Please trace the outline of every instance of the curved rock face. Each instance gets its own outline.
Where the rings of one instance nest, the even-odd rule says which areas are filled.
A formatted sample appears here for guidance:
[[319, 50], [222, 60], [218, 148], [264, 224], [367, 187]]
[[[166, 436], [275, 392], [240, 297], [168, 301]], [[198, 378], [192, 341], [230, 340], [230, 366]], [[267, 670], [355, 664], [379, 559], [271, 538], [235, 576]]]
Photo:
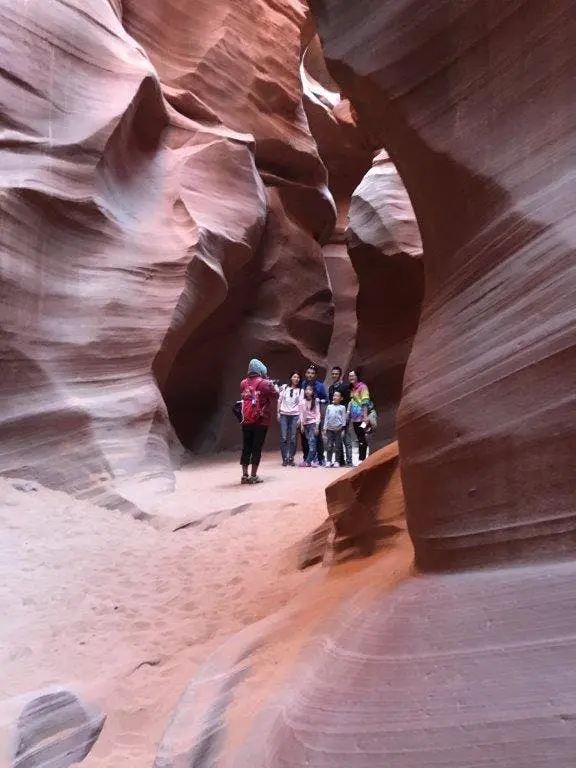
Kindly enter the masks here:
[[348, 100], [342, 98], [338, 86], [327, 71], [319, 37], [314, 34], [306, 47], [300, 68], [304, 98], [303, 102], [311, 132], [317, 143], [319, 153], [327, 169], [330, 189], [335, 201], [337, 210], [337, 221], [330, 240], [323, 249], [335, 306], [335, 321], [328, 356], [328, 366], [337, 365], [345, 370], [349, 368], [354, 353], [358, 328], [356, 312], [356, 301], [358, 289], [358, 279], [348, 253], [345, 234], [351, 195], [370, 166], [372, 154], [354, 120]]
[[317, 142], [319, 151], [328, 171], [330, 188], [337, 204], [338, 220], [330, 243], [324, 250], [337, 306], [336, 323], [329, 354], [330, 364], [337, 364], [346, 369], [353, 365], [361, 368], [363, 378], [368, 382], [379, 413], [380, 424], [372, 443], [390, 440], [395, 434], [395, 416], [400, 398], [403, 376], [419, 316], [423, 292], [422, 244], [416, 218], [406, 190], [394, 165], [384, 150], [374, 154], [364, 132], [357, 122], [349, 100], [341, 96], [339, 87], [327, 71], [320, 41], [316, 34], [306, 49], [301, 68], [305, 107], [311, 131]]
[[163, 477], [167, 489], [171, 481], [169, 446], [171, 431], [158, 383], [177, 429], [188, 444], [223, 445], [223, 412], [230, 418], [228, 400], [214, 400], [199, 416], [189, 405], [207, 392], [201, 353], [208, 321], [243, 337], [242, 360], [231, 355], [225, 371], [211, 368], [211, 391], [224, 394], [245, 370], [245, 356], [258, 353], [287, 370], [305, 356], [322, 362], [330, 341], [333, 307], [320, 245], [334, 224], [334, 207], [326, 187], [326, 176], [302, 110], [298, 68], [303, 5], [260, 0], [247, 3], [159, 2], [32, 2], [17, 4], [0, 1], [4, 82], [1, 246], [4, 251], [2, 309], [3, 386], [1, 471], [32, 475], [47, 484], [116, 503], [102, 488], [136, 472]]
[[395, 417], [401, 394], [405, 368], [418, 324], [424, 288], [421, 238], [413, 209], [404, 184], [386, 151], [382, 150], [376, 153], [372, 166], [352, 195], [349, 213], [348, 244], [351, 261], [358, 276], [359, 290], [357, 301], [358, 332], [353, 363], [361, 368], [363, 380], [368, 383], [379, 415], [379, 425], [376, 434], [376, 440], [390, 440], [396, 433]]
[[[240, 433], [230, 413], [230, 403], [236, 399], [239, 379], [249, 357], [262, 356], [273, 375], [285, 378], [294, 367], [302, 367], [312, 359], [323, 365], [332, 331], [333, 304], [320, 245], [334, 228], [334, 205], [327, 186], [326, 171], [320, 159], [303, 110], [299, 68], [302, 29], [305, 22], [304, 6], [300, 2], [278, 3], [268, 0], [200, 2], [154, 0], [145, 4], [123, 0], [123, 21], [126, 29], [142, 43], [157, 70], [166, 99], [178, 113], [195, 120], [212, 122], [254, 137], [254, 157], [257, 173], [265, 185], [266, 223], [260, 240], [245, 268], [233, 238], [215, 238], [212, 227], [206, 244], [207, 258], [198, 268], [179, 307], [182, 323], [172, 327], [154, 364], [171, 417], [185, 446], [195, 450], [210, 450], [237, 445]], [[205, 198], [215, 221], [236, 227], [246, 215], [235, 209], [249, 203], [249, 195], [239, 189], [232, 208], [208, 189]], [[212, 390], [210, 407], [206, 403], [207, 377]], [[220, 163], [215, 157], [211, 172], [218, 176]]]
[[[262, 719], [237, 766], [339, 768], [414, 768], [430, 764], [460, 768], [568, 765], [576, 751], [576, 680], [571, 672], [576, 633], [571, 586], [575, 575], [574, 398], [576, 374], [574, 293], [576, 287], [574, 198], [576, 187], [572, 83], [576, 75], [575, 18], [570, 0], [548, 5], [535, 1], [464, 3], [360, 0], [311, 0], [331, 73], [351, 99], [375, 149], [385, 146], [399, 169], [414, 205], [422, 233], [426, 283], [422, 316], [407, 369], [399, 419], [400, 458], [410, 531], [421, 570], [452, 569], [452, 574], [425, 573], [375, 597], [369, 608], [347, 605], [329, 637], [318, 643], [316, 657], [292, 677], [297, 681]], [[497, 565], [480, 573], [474, 566]]]
[[573, 39], [575, 21], [570, 0], [561, 0], [550, 10], [535, 2], [463, 4], [380, 3], [364, 0], [353, 6], [343, 0], [312, 2], [331, 72], [352, 99], [360, 120], [376, 145], [385, 146], [402, 174], [418, 217], [424, 243], [426, 286], [423, 314], [408, 368], [399, 420], [399, 435], [409, 523], [420, 566], [441, 568], [564, 554], [574, 538], [574, 383], [576, 374], [574, 294], [576, 229], [570, 201], [574, 195], [572, 100], [566, 88], [576, 69]]

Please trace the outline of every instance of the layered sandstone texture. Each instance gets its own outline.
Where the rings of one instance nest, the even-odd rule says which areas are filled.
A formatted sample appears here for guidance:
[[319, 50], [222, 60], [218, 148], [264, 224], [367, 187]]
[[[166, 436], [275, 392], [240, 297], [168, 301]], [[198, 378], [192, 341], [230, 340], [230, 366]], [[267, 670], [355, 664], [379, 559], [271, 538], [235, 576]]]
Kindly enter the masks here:
[[576, 54], [572, 45], [576, 22], [570, 0], [561, 0], [552, 8], [532, 0], [457, 4], [379, 3], [367, 0], [352, 5], [341, 0], [312, 2], [330, 71], [353, 103], [360, 122], [377, 146], [386, 146], [406, 185], [422, 232], [426, 280], [422, 316], [408, 367], [399, 418], [399, 436], [409, 524], [420, 566], [443, 567], [569, 554], [576, 534], [574, 475], [574, 384], [576, 380], [576, 318], [574, 309], [576, 228], [572, 200], [576, 189], [574, 107], [569, 85], [576, 71]]
[[399, 417], [400, 460], [409, 528], [422, 575], [374, 598], [370, 607], [349, 604], [316, 648], [316, 656], [261, 722], [237, 766], [352, 768], [447, 766], [458, 768], [570, 765], [576, 753], [576, 678], [571, 672], [576, 633], [572, 594], [576, 519], [574, 478], [576, 353], [575, 270], [576, 231], [573, 201], [576, 194], [574, 100], [576, 18], [571, 0], [547, 4], [532, 0], [461, 2], [311, 0], [329, 69], [352, 103], [376, 150], [385, 146], [405, 182], [420, 225], [426, 281], [422, 313], [407, 369]]
[[319, 562], [334, 564], [350, 557], [372, 555], [378, 547], [386, 546], [395, 535], [406, 530], [404, 500], [400, 472], [398, 446], [397, 442], [393, 442], [385, 447], [372, 452], [364, 462], [346, 473], [326, 487], [326, 499], [329, 517], [302, 541], [299, 552], [299, 567], [304, 568]]
[[369, 383], [379, 413], [380, 423], [375, 439], [387, 441], [395, 435], [395, 416], [400, 398], [404, 371], [418, 322], [424, 287], [421, 238], [414, 211], [402, 179], [386, 151], [372, 151], [370, 133], [358, 124], [355, 110], [327, 70], [319, 37], [315, 35], [306, 48], [301, 67], [305, 108], [311, 130], [328, 173], [330, 189], [335, 200], [338, 214], [337, 224], [324, 251], [334, 293], [336, 321], [329, 354], [330, 362], [345, 367], [360, 367], [363, 379]]
[[379, 414], [379, 424], [376, 437], [385, 440], [394, 436], [396, 431], [396, 412], [400, 399], [405, 368], [418, 324], [424, 290], [424, 275], [420, 232], [413, 208], [403, 181], [385, 149], [375, 153], [372, 166], [353, 193], [350, 203], [347, 236], [349, 256], [358, 279], [357, 314], [358, 327], [353, 362], [360, 367], [362, 378], [369, 384]]
[[106, 0], [11, 3], [0, 1], [3, 114], [1, 196], [3, 402], [0, 416], [2, 472], [32, 475], [46, 483], [116, 504], [109, 488], [127, 475], [156, 476], [163, 487], [171, 487], [169, 413], [187, 447], [216, 446], [225, 443], [229, 407], [248, 356], [259, 355], [280, 371], [310, 358], [322, 361], [331, 337], [333, 306], [320, 243], [330, 235], [335, 215], [325, 176], [302, 106], [299, 74], [300, 32], [306, 18], [302, 3], [265, 0], [202, 2], [110, 2]]
[[351, 364], [356, 346], [358, 330], [356, 298], [358, 291], [358, 278], [349, 256], [346, 240], [349, 207], [352, 194], [370, 167], [372, 154], [362, 133], [357, 126], [348, 100], [342, 96], [337, 85], [327, 70], [319, 38], [315, 33], [307, 43], [300, 68], [303, 90], [303, 103], [311, 132], [317, 144], [319, 153], [327, 170], [329, 187], [337, 208], [337, 221], [329, 240], [322, 248], [330, 281], [335, 308], [334, 327], [328, 354], [328, 365], [338, 365], [346, 371]]

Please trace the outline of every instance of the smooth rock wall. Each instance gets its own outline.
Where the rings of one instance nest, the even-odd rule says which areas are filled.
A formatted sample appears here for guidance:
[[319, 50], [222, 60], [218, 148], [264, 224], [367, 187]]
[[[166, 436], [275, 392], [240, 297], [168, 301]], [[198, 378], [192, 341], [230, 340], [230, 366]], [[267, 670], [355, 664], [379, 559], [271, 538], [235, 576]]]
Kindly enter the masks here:
[[363, 0], [353, 5], [341, 0], [311, 2], [331, 73], [351, 100], [375, 148], [385, 146], [398, 168], [412, 200], [422, 234], [426, 282], [423, 313], [408, 366], [399, 418], [399, 437], [409, 525], [421, 567], [450, 568], [483, 563], [566, 556], [573, 551], [576, 530], [573, 458], [575, 453], [574, 408], [576, 317], [574, 306], [576, 230], [572, 200], [576, 191], [574, 105], [569, 84], [576, 73], [573, 3], [562, 0], [551, 6], [534, 1], [423, 4], [408, 0], [394, 4]]
[[375, 153], [372, 165], [351, 196], [347, 240], [351, 263], [357, 273], [359, 288], [356, 311], [358, 326], [353, 362], [360, 369], [362, 378], [368, 385], [379, 416], [379, 424], [371, 445], [391, 440], [396, 435], [396, 414], [401, 395], [405, 369], [418, 325], [424, 289], [424, 275], [420, 232], [408, 194], [396, 168], [385, 150]]
[[448, 768], [570, 766], [576, 752], [576, 679], [572, 671], [576, 632], [573, 594], [576, 496], [574, 487], [576, 359], [574, 174], [575, 140], [573, 84], [576, 73], [575, 18], [571, 1], [447, 2], [311, 0], [330, 71], [350, 98], [376, 149], [385, 145], [405, 182], [421, 227], [426, 286], [422, 315], [407, 370], [399, 416], [400, 461], [409, 527], [421, 573], [390, 590], [386, 582], [343, 605], [300, 663], [285, 675], [286, 689], [262, 712], [243, 750], [229, 764], [257, 768], [414, 768], [436, 765]]
[[[165, 491], [172, 485], [170, 446], [176, 444], [167, 414], [189, 446], [223, 447], [231, 421], [228, 392], [235, 388], [250, 356], [256, 353], [273, 362], [281, 375], [305, 356], [323, 362], [331, 336], [333, 307], [326, 270], [319, 243], [328, 237], [336, 218], [323, 167], [302, 108], [298, 66], [306, 11], [300, 2], [153, 2], [62, 1], [16, 4], [2, 0], [0, 8], [4, 81], [1, 189], [2, 305], [3, 399], [0, 415], [0, 472], [32, 476], [47, 484], [111, 503], [112, 488], [127, 477], [155, 478]], [[200, 357], [203, 329], [216, 312], [235, 339], [212, 338], [213, 349], [232, 344], [238, 356], [209, 372], [211, 391], [227, 394], [193, 419], [194, 404], [206, 396], [207, 376]], [[240, 285], [248, 288], [241, 297], [232, 294]]]

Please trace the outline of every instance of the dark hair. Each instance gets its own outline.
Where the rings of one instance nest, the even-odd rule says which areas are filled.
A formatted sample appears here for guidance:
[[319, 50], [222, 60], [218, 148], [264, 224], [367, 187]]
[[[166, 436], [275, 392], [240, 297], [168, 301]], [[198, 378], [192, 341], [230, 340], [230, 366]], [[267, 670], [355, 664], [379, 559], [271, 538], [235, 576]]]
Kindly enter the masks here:
[[317, 372], [317, 368], [315, 364], [311, 363], [307, 366], [306, 371], [311, 370], [312, 370], [315, 372]]
[[362, 382], [361, 381], [361, 378], [359, 369], [357, 368], [351, 368], [348, 373], [348, 376], [350, 376], [350, 374], [355, 374], [357, 378], [358, 383]]
[[337, 365], [333, 365], [331, 370], [333, 371], [337, 370], [341, 376], [342, 373], [342, 369], [341, 367]]
[[299, 371], [295, 370], [290, 375], [288, 379], [288, 382], [287, 387], [290, 388], [290, 394], [291, 398], [293, 395], [293, 391], [294, 387], [292, 385], [291, 381], [294, 375], [297, 375], [299, 378], [299, 384], [302, 380], [302, 377]]
[[312, 391], [311, 406], [311, 410], [315, 409], [316, 402], [315, 389], [313, 385], [311, 384], [307, 384], [304, 388], [304, 398], [306, 394], [306, 390], [310, 388]]

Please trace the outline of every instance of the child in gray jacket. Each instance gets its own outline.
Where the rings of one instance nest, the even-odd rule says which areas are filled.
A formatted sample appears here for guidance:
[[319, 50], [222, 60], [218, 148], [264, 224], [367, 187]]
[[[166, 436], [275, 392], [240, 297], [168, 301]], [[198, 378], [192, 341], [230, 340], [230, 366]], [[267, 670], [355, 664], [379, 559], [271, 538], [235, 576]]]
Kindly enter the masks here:
[[327, 407], [325, 416], [323, 432], [326, 454], [326, 467], [339, 467], [338, 458], [341, 454], [342, 446], [342, 437], [343, 431], [346, 426], [347, 416], [346, 409], [343, 403], [343, 398], [341, 392], [335, 391], [333, 395], [332, 403]]

